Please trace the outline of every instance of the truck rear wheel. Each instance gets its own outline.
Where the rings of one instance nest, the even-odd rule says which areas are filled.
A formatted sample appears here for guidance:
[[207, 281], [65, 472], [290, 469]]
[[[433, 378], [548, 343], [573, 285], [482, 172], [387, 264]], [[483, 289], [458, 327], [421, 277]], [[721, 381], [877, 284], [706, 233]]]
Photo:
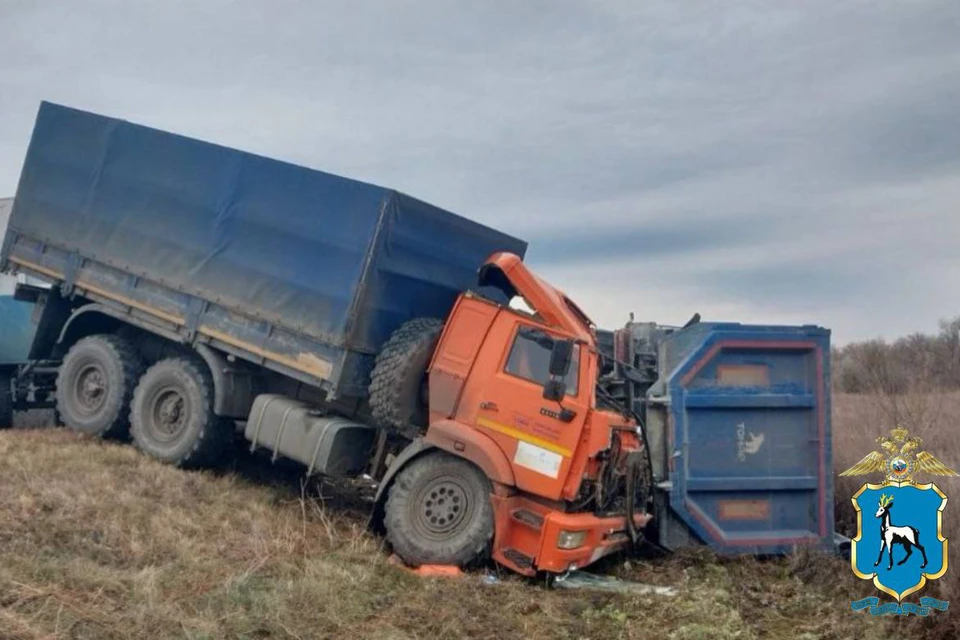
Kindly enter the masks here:
[[131, 433], [136, 444], [141, 451], [163, 462], [183, 467], [202, 467], [216, 464], [232, 440], [231, 425], [213, 413], [213, 382], [205, 365], [187, 358], [178, 357], [162, 360], [149, 368], [136, 387], [131, 404]]
[[86, 337], [76, 342], [68, 352], [59, 368], [56, 384], [56, 399], [57, 409], [65, 425], [77, 432], [99, 437], [123, 438], [127, 436], [129, 429], [129, 405], [133, 390], [142, 371], [143, 364], [133, 345], [119, 336], [103, 334]]
[[466, 565], [485, 556], [489, 550], [494, 531], [494, 516], [490, 498], [491, 487], [489, 481], [477, 467], [466, 460], [441, 452], [427, 454], [415, 459], [399, 473], [390, 489], [385, 508], [384, 523], [388, 540], [399, 557], [410, 565], [439, 564]]
[[444, 324], [435, 318], [416, 318], [405, 323], [393, 333], [381, 349], [372, 372], [369, 399], [372, 415], [377, 425], [411, 437], [427, 426], [429, 409], [426, 372]]

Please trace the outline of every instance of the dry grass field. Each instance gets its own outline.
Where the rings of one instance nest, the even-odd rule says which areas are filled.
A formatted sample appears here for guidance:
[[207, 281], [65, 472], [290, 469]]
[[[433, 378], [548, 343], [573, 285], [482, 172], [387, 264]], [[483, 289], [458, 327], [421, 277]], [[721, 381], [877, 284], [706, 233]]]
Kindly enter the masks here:
[[[481, 570], [461, 578], [421, 579], [388, 563], [381, 541], [364, 530], [365, 502], [355, 494], [329, 485], [301, 487], [296, 473], [245, 457], [232, 469], [216, 473], [183, 472], [152, 462], [130, 446], [89, 441], [59, 429], [0, 431], [0, 639], [81, 638], [500, 638], [646, 638], [683, 639], [957, 637], [953, 611], [933, 619], [879, 620], [849, 611], [849, 601], [873, 594], [871, 584], [855, 579], [846, 562], [805, 552], [783, 560], [719, 559], [704, 551], [670, 556], [612, 560], [601, 569], [636, 581], [677, 587], [678, 597], [566, 591], [505, 574], [488, 585]], [[864, 456], [887, 419], [877, 398], [838, 395], [834, 400], [837, 469]], [[940, 397], [938, 423], [916, 430], [946, 463], [960, 463], [960, 447], [946, 435], [960, 418], [960, 395]], [[836, 486], [840, 527], [848, 527], [852, 510], [848, 498], [856, 483], [843, 481]], [[960, 583], [956, 569], [930, 594], [952, 599]], [[956, 521], [948, 509], [947, 525], [953, 532]], [[960, 487], [943, 482], [948, 493]]]

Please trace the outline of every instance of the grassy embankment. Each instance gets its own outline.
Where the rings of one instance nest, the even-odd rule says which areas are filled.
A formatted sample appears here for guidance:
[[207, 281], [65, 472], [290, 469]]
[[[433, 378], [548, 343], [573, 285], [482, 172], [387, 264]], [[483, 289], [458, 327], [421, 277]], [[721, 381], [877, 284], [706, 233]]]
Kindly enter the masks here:
[[[678, 587], [678, 598], [548, 590], [538, 583], [503, 574], [498, 584], [483, 584], [479, 572], [460, 579], [421, 579], [389, 564], [380, 540], [364, 531], [365, 502], [332, 486], [301, 488], [295, 474], [279, 473], [249, 458], [228, 473], [187, 473], [157, 464], [128, 446], [83, 440], [59, 429], [0, 432], [0, 638], [431, 638], [746, 638], [953, 637], [953, 611], [932, 620], [878, 621], [849, 611], [850, 600], [874, 594], [869, 584], [854, 578], [846, 562], [803, 553], [783, 560], [720, 560], [705, 552], [607, 563], [606, 570], [640, 581]], [[837, 468], [844, 468], [870, 451], [880, 426], [869, 398], [841, 396], [834, 400]], [[949, 416], [960, 418], [960, 396], [947, 396], [941, 421], [919, 436], [946, 462], [960, 463], [960, 444], [949, 437]], [[841, 527], [848, 526], [852, 510], [848, 498], [856, 484], [845, 480], [836, 486]], [[956, 568], [930, 594], [952, 599], [960, 582]], [[956, 482], [944, 482], [947, 493], [960, 490]], [[948, 508], [946, 525], [952, 532], [955, 520]]]

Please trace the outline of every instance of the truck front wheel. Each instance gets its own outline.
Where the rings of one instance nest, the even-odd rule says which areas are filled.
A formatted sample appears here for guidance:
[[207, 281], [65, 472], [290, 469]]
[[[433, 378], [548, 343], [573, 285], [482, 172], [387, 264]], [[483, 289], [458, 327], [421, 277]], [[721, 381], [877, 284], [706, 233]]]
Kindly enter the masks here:
[[465, 565], [482, 558], [488, 554], [494, 531], [494, 516], [490, 498], [491, 487], [488, 479], [478, 468], [466, 460], [441, 452], [433, 452], [415, 459], [399, 473], [389, 491], [384, 522], [388, 540], [399, 557], [410, 565], [435, 564]]
[[183, 467], [202, 467], [216, 464], [230, 442], [232, 435], [229, 424], [213, 413], [213, 385], [211, 377], [203, 364], [186, 358], [169, 358], [156, 363], [147, 370], [136, 387], [131, 405], [131, 433], [136, 444], [141, 451], [163, 462]]
[[118, 336], [105, 334], [86, 337], [78, 341], [71, 347], [59, 368], [56, 384], [56, 398], [57, 410], [65, 425], [77, 432], [99, 437], [126, 437], [129, 429], [129, 403], [135, 386], [143, 368], [142, 361], [132, 343]]

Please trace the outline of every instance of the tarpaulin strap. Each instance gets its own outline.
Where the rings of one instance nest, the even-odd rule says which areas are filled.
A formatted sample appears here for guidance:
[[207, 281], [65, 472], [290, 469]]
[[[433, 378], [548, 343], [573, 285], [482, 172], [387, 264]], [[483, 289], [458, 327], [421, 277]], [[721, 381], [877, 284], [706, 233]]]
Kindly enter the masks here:
[[63, 282], [61, 289], [63, 295], [71, 295], [76, 281], [77, 274], [82, 263], [83, 259], [78, 252], [74, 251], [68, 254], [66, 260], [64, 267]]

